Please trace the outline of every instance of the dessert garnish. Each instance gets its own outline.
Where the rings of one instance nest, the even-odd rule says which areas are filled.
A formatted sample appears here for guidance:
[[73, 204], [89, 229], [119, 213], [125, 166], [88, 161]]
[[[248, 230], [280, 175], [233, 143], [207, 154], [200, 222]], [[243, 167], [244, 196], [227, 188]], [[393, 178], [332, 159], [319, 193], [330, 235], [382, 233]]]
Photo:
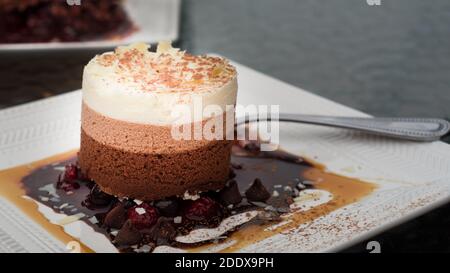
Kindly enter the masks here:
[[269, 199], [271, 195], [264, 186], [259, 178], [256, 178], [249, 188], [246, 190], [245, 195], [249, 201], [264, 202]]
[[[302, 183], [301, 170], [310, 166], [302, 160], [294, 160], [292, 156], [282, 151], [264, 152], [258, 150], [259, 143], [244, 143], [235, 142], [228, 181], [221, 189], [191, 192], [158, 200], [140, 200], [123, 197], [117, 197], [103, 192], [94, 181], [81, 174], [75, 159], [64, 162], [54, 168], [54, 173], [47, 168], [37, 171], [26, 178], [25, 183], [29, 196], [34, 196], [41, 202], [51, 205], [57, 212], [73, 215], [84, 215], [80, 219], [93, 227], [96, 232], [103, 233], [121, 252], [132, 252], [151, 251], [160, 246], [166, 246], [186, 248], [222, 241], [235, 231], [249, 225], [264, 225], [282, 220], [283, 214], [293, 212], [290, 206], [303, 190], [313, 187], [311, 182]], [[55, 180], [57, 199], [53, 199], [50, 192], [46, 197], [42, 189], [45, 184], [42, 178], [44, 173]], [[78, 183], [80, 188], [72, 189], [72, 194], [67, 195], [61, 184], [61, 183]], [[275, 164], [281, 172], [263, 172], [259, 165]], [[48, 184], [44, 189], [51, 189]]]

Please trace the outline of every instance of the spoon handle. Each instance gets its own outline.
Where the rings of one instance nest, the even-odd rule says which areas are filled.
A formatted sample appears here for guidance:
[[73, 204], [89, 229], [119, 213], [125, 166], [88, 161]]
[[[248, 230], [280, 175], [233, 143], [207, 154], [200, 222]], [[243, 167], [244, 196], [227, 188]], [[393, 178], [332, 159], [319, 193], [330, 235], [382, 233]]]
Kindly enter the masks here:
[[[302, 123], [329, 126], [333, 127], [357, 130], [366, 132], [400, 139], [404, 139], [416, 141], [429, 142], [438, 140], [450, 131], [450, 123], [444, 119], [430, 118], [371, 118], [349, 117], [320, 116], [316, 115], [307, 115], [279, 113], [279, 121]], [[259, 119], [250, 117], [245, 122], [257, 121]]]

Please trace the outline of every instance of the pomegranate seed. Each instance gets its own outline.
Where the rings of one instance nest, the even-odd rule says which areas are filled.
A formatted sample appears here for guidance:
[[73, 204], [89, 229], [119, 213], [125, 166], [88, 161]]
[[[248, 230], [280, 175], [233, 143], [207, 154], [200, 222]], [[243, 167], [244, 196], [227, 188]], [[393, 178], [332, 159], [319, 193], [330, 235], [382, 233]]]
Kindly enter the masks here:
[[148, 204], [144, 203], [142, 203], [142, 204], [134, 206], [128, 209], [127, 213], [128, 217], [136, 228], [139, 229], [143, 229], [152, 227], [157, 221], [159, 216], [158, 210], [154, 207]]

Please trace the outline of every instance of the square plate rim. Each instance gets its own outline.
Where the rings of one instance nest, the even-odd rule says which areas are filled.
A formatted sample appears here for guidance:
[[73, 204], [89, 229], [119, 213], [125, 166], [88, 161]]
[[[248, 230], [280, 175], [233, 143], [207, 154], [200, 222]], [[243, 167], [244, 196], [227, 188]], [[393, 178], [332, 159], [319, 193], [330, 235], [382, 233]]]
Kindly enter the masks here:
[[[416, 217], [450, 201], [450, 195], [447, 195], [446, 198], [441, 199], [436, 202], [412, 211], [408, 214], [404, 215], [389, 223], [380, 225], [373, 229], [353, 238], [347, 242], [339, 244], [328, 249], [324, 249], [321, 251], [327, 252], [331, 252], [338, 251], [369, 238], [386, 230]], [[80, 91], [78, 90], [68, 93], [27, 103], [2, 109], [0, 113], [4, 113], [6, 111], [20, 111], [20, 107], [30, 107], [34, 104], [39, 103], [44, 103], [52, 100], [62, 96], [67, 96]], [[281, 81], [268, 75], [263, 74], [257, 71], [240, 64], [238, 64], [239, 68], [244, 69], [248, 69], [253, 72], [276, 81], [283, 84], [308, 93], [313, 96], [323, 99], [323, 98], [319, 96], [303, 90], [299, 88]], [[325, 100], [338, 104], [329, 99], [325, 99]], [[347, 106], [341, 105], [344, 107], [348, 108]]]

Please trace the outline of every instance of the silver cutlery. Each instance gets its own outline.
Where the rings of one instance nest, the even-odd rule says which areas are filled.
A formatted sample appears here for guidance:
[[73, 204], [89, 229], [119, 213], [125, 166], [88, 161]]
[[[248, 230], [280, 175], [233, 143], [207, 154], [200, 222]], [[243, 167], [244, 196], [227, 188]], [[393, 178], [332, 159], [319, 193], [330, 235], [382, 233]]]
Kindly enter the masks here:
[[[450, 131], [450, 123], [444, 119], [432, 118], [419, 118], [377, 117], [371, 118], [326, 116], [279, 113], [279, 121], [320, 125], [356, 130], [365, 132], [394, 138], [425, 142], [429, 142], [438, 140]], [[237, 118], [237, 124], [259, 121], [257, 116], [249, 116], [251, 117]]]

